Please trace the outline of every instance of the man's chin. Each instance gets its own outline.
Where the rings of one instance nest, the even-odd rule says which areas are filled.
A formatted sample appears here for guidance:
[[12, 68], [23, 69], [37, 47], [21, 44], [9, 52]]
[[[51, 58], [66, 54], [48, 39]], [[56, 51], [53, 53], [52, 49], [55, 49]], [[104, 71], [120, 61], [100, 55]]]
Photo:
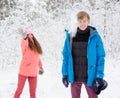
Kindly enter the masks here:
[[84, 31], [86, 28], [79, 28]]
[[87, 27], [79, 27], [79, 29], [84, 31]]

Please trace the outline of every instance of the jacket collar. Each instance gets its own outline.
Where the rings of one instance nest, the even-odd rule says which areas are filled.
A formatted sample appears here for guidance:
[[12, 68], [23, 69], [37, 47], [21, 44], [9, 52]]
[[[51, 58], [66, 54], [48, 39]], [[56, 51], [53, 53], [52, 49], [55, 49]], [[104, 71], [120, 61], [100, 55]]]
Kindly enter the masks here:
[[[66, 38], [69, 39], [71, 48], [72, 46], [72, 38], [76, 35], [77, 29], [77, 25], [76, 28], [72, 30], [69, 30], [65, 29], [66, 34]], [[88, 41], [88, 45], [92, 37], [96, 36], [98, 33], [95, 27], [91, 26], [89, 26], [90, 28], [90, 36]]]
[[[74, 29], [70, 30], [65, 29], [65, 32], [68, 34], [66, 35], [70, 34], [70, 38], [72, 38], [76, 35], [77, 29], [77, 25]], [[91, 26], [89, 26], [90, 30], [90, 38], [91, 38], [97, 34], [98, 34], [98, 33], [95, 27]]]

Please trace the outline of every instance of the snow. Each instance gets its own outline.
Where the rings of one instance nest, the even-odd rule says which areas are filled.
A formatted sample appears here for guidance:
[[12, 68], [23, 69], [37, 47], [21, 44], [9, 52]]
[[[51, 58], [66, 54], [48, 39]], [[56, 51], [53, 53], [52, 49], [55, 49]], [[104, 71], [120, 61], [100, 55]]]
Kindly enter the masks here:
[[[81, 10], [85, 10], [90, 14], [91, 18], [91, 25], [96, 26], [102, 38], [104, 43], [107, 56], [106, 58], [105, 71], [105, 78], [109, 84], [108, 88], [102, 92], [99, 96], [99, 98], [120, 98], [119, 87], [120, 89], [120, 78], [119, 80], [120, 74], [119, 70], [120, 58], [120, 45], [119, 41], [120, 33], [120, 1], [114, 0], [115, 1], [109, 0], [91, 0], [91, 2], [95, 1], [93, 6], [86, 0], [80, 0], [83, 2], [80, 2], [77, 0], [71, 3], [71, 1], [66, 1], [62, 0], [58, 2], [57, 0], [32, 0], [28, 1], [24, 0], [10, 0], [16, 2], [16, 5], [14, 7], [4, 11], [6, 8], [6, 6], [0, 10], [0, 44], [0, 98], [9, 98], [13, 97], [17, 84], [18, 73], [21, 56], [21, 47], [20, 49], [21, 36], [17, 33], [19, 28], [24, 28], [29, 25], [40, 43], [43, 49], [44, 54], [41, 57], [44, 67], [45, 72], [43, 76], [38, 76], [37, 98], [55, 98], [59, 97], [64, 98], [71, 98], [70, 92], [70, 88], [65, 88], [61, 80], [62, 76], [61, 75], [61, 71], [62, 57], [61, 53], [65, 37], [64, 29], [66, 28], [70, 29], [73, 28], [76, 21], [76, 13]], [[28, 98], [29, 92], [28, 82], [26, 80], [26, 84], [24, 90], [20, 98]], [[86, 98], [87, 96], [84, 85], [81, 94], [82, 98]], [[9, 12], [9, 16], [5, 16], [5, 15], [1, 13], [7, 13]], [[0, 0], [3, 1], [5, 0]]]
[[[70, 91], [70, 86], [69, 84], [69, 88], [65, 88], [62, 83], [61, 80], [61, 75], [55, 72], [57, 71], [52, 69], [53, 68], [48, 68], [47, 66], [43, 69], [45, 69], [45, 72], [43, 76], [38, 76], [37, 96], [37, 98], [54, 98], [58, 97], [63, 98], [71, 98]], [[114, 59], [110, 59], [106, 61], [106, 65], [107, 65], [105, 69], [105, 78], [108, 82], [109, 84], [107, 89], [101, 92], [101, 95], [100, 93], [99, 98], [120, 98], [119, 88], [120, 86], [120, 81], [119, 79], [120, 75], [119, 70], [119, 66], [116, 65], [119, 65], [120, 61], [112, 60]], [[13, 95], [15, 91], [17, 84], [17, 75], [18, 71], [15, 69], [10, 69], [8, 70], [1, 70], [0, 73], [0, 98], [11, 98]], [[27, 80], [23, 91], [21, 98], [28, 98], [29, 94], [29, 88]], [[87, 96], [84, 85], [81, 94], [82, 98], [86, 98]]]

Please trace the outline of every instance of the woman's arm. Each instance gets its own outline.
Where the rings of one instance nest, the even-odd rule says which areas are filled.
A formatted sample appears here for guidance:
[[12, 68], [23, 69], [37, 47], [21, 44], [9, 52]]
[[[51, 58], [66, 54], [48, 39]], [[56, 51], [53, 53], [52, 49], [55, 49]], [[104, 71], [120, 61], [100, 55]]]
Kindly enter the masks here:
[[26, 39], [27, 40], [23, 39], [22, 40], [21, 45], [22, 51], [22, 55], [24, 55], [26, 50], [28, 46], [28, 40]]
[[39, 58], [38, 65], [40, 67], [42, 67], [42, 63], [40, 59]]
[[43, 68], [42, 67], [42, 63], [40, 59], [39, 60], [38, 64], [40, 68], [39, 69], [39, 73], [41, 76], [44, 72]]

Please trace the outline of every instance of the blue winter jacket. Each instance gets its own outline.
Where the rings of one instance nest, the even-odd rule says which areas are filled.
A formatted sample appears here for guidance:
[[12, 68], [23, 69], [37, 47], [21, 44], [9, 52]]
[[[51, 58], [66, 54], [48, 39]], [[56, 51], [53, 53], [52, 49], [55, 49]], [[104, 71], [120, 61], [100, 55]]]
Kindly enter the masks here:
[[[90, 36], [88, 40], [87, 52], [88, 64], [88, 75], [87, 84], [88, 86], [92, 86], [93, 84], [94, 79], [97, 78], [103, 78], [104, 76], [104, 65], [105, 59], [104, 61], [105, 55], [105, 53], [103, 44], [102, 40], [95, 27], [89, 26], [90, 28]], [[70, 83], [73, 83], [74, 81], [74, 77], [73, 62], [72, 54], [71, 49], [71, 41], [72, 37], [71, 36], [71, 32], [69, 30], [65, 30], [66, 34], [66, 38], [64, 43], [64, 47], [62, 52], [63, 56], [62, 71], [62, 75], [64, 76], [68, 76], [68, 79]]]

